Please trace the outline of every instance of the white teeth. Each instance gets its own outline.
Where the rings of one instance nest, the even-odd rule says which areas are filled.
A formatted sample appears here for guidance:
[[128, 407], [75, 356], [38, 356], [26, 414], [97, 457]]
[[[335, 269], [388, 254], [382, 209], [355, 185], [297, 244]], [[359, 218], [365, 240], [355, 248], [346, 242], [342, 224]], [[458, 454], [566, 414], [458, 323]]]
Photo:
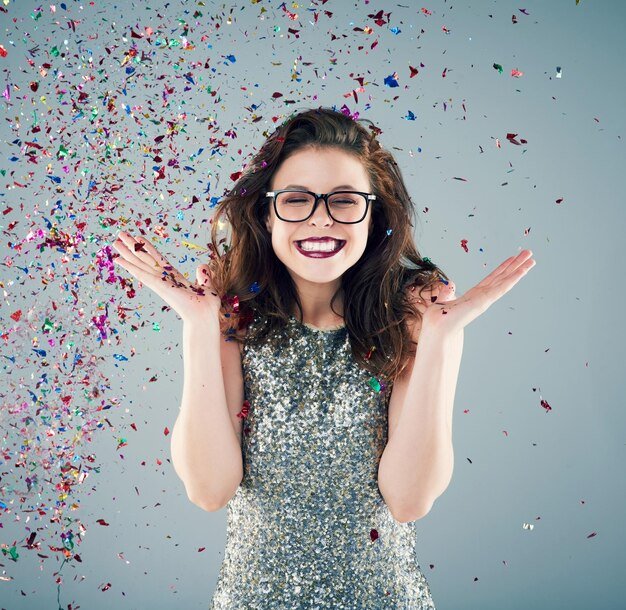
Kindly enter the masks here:
[[299, 244], [301, 249], [307, 251], [315, 251], [328, 252], [336, 250], [341, 246], [341, 242], [337, 241], [325, 241], [321, 242], [311, 241], [300, 241]]

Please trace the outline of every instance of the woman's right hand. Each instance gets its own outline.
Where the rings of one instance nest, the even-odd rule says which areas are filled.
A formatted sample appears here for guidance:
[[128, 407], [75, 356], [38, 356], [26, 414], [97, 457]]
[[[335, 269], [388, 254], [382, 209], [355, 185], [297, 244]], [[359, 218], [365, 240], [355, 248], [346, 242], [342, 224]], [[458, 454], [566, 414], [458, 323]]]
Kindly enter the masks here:
[[192, 284], [158, 252], [148, 240], [142, 237], [135, 238], [121, 230], [113, 246], [119, 254], [114, 261], [151, 289], [179, 314], [183, 321], [197, 321], [210, 317], [217, 321], [222, 300], [212, 288], [208, 265], [199, 265], [196, 270], [196, 282]]

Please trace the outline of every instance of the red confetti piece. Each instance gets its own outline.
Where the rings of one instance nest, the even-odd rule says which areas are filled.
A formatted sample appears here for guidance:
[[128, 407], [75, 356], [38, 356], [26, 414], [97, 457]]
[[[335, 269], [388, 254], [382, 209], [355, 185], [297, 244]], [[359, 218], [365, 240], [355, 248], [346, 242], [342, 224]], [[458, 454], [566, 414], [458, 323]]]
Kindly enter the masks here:
[[165, 436], [169, 435], [170, 431], [168, 427], [166, 426], [164, 430], [164, 434]]
[[376, 529], [372, 529], [370, 532], [370, 537], [371, 541], [374, 541], [378, 539], [379, 535], [377, 530]]
[[17, 310], [11, 314], [10, 315], [11, 318], [16, 322], [18, 322], [21, 318], [22, 314], [22, 310], [20, 309], [21, 310]]
[[548, 402], [543, 399], [541, 399], [540, 402], [541, 406], [545, 409], [546, 413], [552, 410], [552, 409]]
[[467, 243], [469, 241], [466, 239], [462, 239], [461, 242], [461, 246], [467, 254], [468, 250]]
[[238, 414], [237, 412], [237, 417], [242, 419], [247, 417], [249, 413], [250, 408], [250, 404], [248, 400], [245, 400], [243, 403], [242, 408]]
[[511, 143], [516, 145], [525, 144], [527, 143], [527, 140], [521, 138], [518, 142], [516, 138], [518, 134], [508, 133], [507, 134], [507, 138]]
[[[382, 9], [375, 14], [368, 14], [368, 17], [374, 19], [375, 24], [381, 27], [389, 22], [391, 12], [383, 13]], [[384, 19], [383, 15], [386, 15], [387, 20]]]
[[109, 523], [105, 521], [105, 520], [101, 518], [96, 520], [97, 523], [103, 526], [109, 526]]

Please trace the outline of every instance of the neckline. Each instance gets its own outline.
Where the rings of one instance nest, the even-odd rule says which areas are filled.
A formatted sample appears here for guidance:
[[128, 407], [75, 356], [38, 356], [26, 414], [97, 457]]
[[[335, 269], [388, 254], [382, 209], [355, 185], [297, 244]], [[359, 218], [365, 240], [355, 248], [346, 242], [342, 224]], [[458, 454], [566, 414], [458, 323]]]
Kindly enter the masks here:
[[294, 322], [299, 326], [304, 327], [314, 332], [321, 333], [335, 333], [344, 330], [346, 327], [345, 323], [341, 325], [324, 329], [319, 328], [308, 323], [300, 322], [294, 315], [290, 315], [290, 319]]

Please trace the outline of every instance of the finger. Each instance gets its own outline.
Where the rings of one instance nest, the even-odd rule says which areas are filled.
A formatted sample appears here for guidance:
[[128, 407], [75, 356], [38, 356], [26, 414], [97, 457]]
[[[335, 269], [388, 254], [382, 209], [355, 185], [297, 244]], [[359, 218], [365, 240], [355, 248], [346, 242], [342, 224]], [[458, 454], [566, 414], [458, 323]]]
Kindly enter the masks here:
[[481, 281], [476, 286], [485, 286], [491, 284], [494, 280], [499, 279], [505, 274], [507, 274], [514, 270], [532, 255], [532, 251], [528, 250], [524, 250], [515, 256], [509, 257]]
[[151, 273], [160, 278], [163, 277], [168, 278], [174, 285], [190, 287], [191, 283], [174, 267], [143, 237], [136, 239], [124, 232], [120, 232], [120, 236], [126, 241], [123, 242], [126, 247], [125, 258], [137, 266]]
[[212, 280], [210, 272], [208, 265], [199, 265], [196, 270], [196, 280], [199, 286], [212, 287]]
[[127, 260], [137, 267], [142, 269], [147, 272], [157, 274], [159, 273], [159, 268], [153, 263], [147, 262], [138, 257], [136, 253], [136, 241], [130, 236], [121, 232], [117, 239], [112, 246]]
[[113, 259], [114, 263], [124, 268], [133, 276], [141, 282], [149, 286], [152, 278], [153, 282], [158, 280], [153, 273], [146, 271], [142, 268], [134, 264], [121, 255]]
[[514, 272], [517, 268], [529, 259], [532, 255], [532, 250], [522, 250], [522, 251], [515, 256], [516, 257], [511, 257], [512, 259], [507, 266], [502, 269], [498, 275], [503, 275]]
[[[144, 268], [152, 270], [160, 270], [164, 269], [171, 272], [180, 279], [181, 273], [170, 264], [150, 243], [147, 239], [142, 236], [135, 238], [122, 231], [119, 236], [123, 241], [130, 251], [140, 262], [144, 263]], [[131, 260], [135, 264], [139, 265], [139, 263]]]
[[171, 266], [168, 260], [160, 254], [156, 248], [151, 244], [149, 240], [142, 236], [139, 236], [136, 240], [138, 246], [136, 249], [138, 257], [142, 257], [143, 260], [150, 260], [152, 264], [156, 264], [161, 267], [166, 268]]
[[158, 268], [162, 273], [166, 272], [171, 276], [175, 278], [175, 280], [188, 286], [193, 284], [175, 267], [163, 256], [159, 252], [150, 242], [147, 238], [140, 236], [137, 239], [136, 252], [137, 256], [148, 262]]
[[529, 259], [509, 274], [501, 278], [496, 285], [497, 289], [498, 298], [513, 288], [530, 269], [534, 267], [536, 263], [533, 259]]
[[436, 290], [432, 291], [436, 294], [436, 299], [431, 298], [431, 302], [435, 302], [440, 303], [449, 301], [453, 299], [455, 295], [456, 287], [453, 281], [448, 281], [448, 283], [441, 282]]
[[169, 304], [168, 297], [168, 291], [174, 288], [177, 289], [183, 284], [178, 283], [174, 280], [165, 276], [157, 275], [150, 271], [149, 272], [120, 256], [113, 261], [124, 268], [142, 283], [151, 289]]

